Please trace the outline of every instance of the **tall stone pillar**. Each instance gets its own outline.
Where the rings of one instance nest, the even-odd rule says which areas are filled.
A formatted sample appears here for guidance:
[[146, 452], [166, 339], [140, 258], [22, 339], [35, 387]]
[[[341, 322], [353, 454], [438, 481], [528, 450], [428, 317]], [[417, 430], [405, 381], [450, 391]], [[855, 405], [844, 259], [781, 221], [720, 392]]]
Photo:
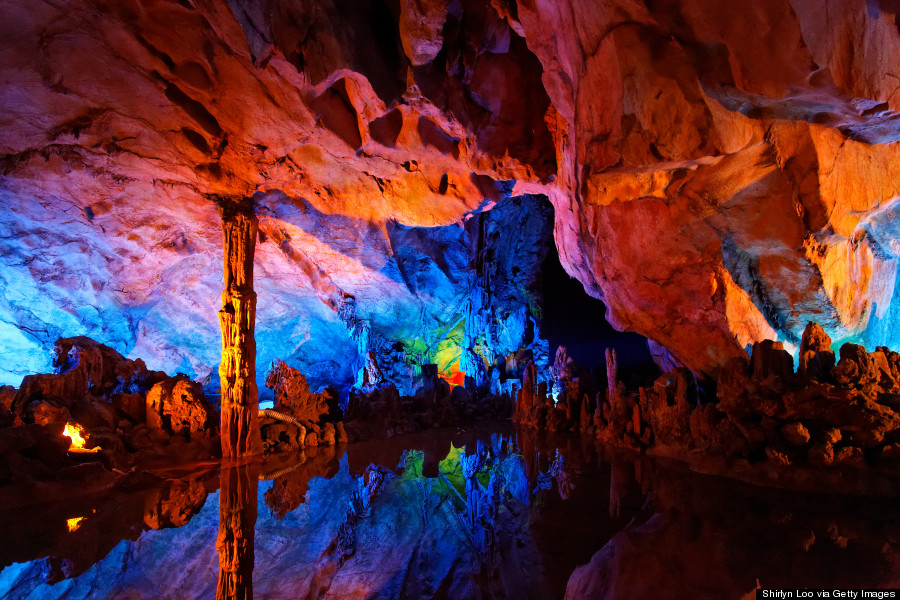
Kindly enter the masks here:
[[611, 348], [607, 348], [605, 352], [607, 376], [608, 388], [608, 401], [612, 409], [615, 410], [619, 403], [617, 361], [617, 357], [615, 349]]
[[223, 341], [222, 360], [219, 369], [221, 384], [221, 443], [224, 458], [263, 454], [258, 416], [259, 405], [256, 378], [256, 346], [254, 337], [257, 294], [253, 291], [253, 265], [258, 223], [251, 204], [248, 199], [245, 203], [222, 201], [221, 206], [224, 241], [224, 275], [223, 306], [219, 313]]
[[220, 522], [216, 546], [219, 557], [219, 570], [216, 599], [221, 600], [253, 600], [252, 577], [255, 557], [254, 552], [255, 530], [257, 515], [259, 462], [222, 469], [221, 473], [220, 500]]

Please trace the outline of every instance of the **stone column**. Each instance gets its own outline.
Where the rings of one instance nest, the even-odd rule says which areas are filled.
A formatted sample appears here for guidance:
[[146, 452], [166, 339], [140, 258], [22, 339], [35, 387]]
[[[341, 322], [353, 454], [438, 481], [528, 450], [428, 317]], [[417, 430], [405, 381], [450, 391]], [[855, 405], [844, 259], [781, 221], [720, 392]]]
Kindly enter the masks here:
[[224, 458], [262, 454], [258, 414], [258, 391], [256, 381], [256, 346], [254, 337], [256, 304], [256, 294], [253, 289], [253, 265], [258, 223], [251, 204], [248, 200], [243, 203], [221, 201], [221, 206], [224, 241], [224, 275], [223, 306], [219, 313], [223, 339], [222, 360], [219, 369], [221, 384], [221, 443]]
[[219, 557], [219, 570], [216, 599], [221, 600], [253, 600], [252, 577], [254, 562], [254, 554], [255, 526], [257, 518], [257, 505], [259, 462], [234, 467], [224, 468], [221, 473], [220, 500], [220, 521], [216, 547]]
[[608, 399], [611, 409], [615, 410], [618, 404], [619, 399], [618, 388], [617, 357], [615, 349], [611, 348], [607, 348], [605, 352], [607, 376], [608, 388]]

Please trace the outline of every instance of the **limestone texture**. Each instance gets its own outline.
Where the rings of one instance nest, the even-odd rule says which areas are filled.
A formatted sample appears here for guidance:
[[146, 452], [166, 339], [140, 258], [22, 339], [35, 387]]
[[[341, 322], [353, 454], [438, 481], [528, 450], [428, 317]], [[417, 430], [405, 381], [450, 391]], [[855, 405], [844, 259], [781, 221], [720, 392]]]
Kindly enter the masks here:
[[221, 385], [221, 440], [223, 457], [237, 457], [262, 454], [262, 448], [258, 418], [259, 402], [256, 371], [256, 348], [255, 329], [257, 297], [253, 287], [254, 259], [258, 222], [252, 203], [225, 201], [221, 204], [224, 245], [224, 288], [222, 294], [222, 308], [219, 312], [222, 334], [222, 359], [219, 369]]
[[[390, 380], [410, 395], [420, 383], [421, 365], [435, 363], [450, 380], [463, 372], [481, 383], [491, 378], [478, 370], [505, 358], [516, 381], [528, 360], [551, 362], [531, 342], [503, 348], [503, 333], [528, 333], [536, 318], [528, 301], [525, 315], [488, 317], [493, 301], [476, 300], [475, 287], [503, 300], [485, 279], [492, 269], [469, 270], [468, 229], [515, 197], [544, 196], [553, 204], [554, 241], [566, 270], [606, 304], [612, 325], [648, 336], [662, 362], [711, 377], [755, 343], [773, 338], [795, 354], [807, 321], [816, 320], [837, 345], [898, 346], [898, 154], [897, 7], [886, 0], [763, 0], [747, 3], [695, 0], [364, 1], [350, 8], [339, 0], [141, 1], [38, 0], [27, 5], [4, 0], [0, 55], [0, 258], [0, 383], [18, 385], [24, 375], [49, 370], [45, 351], [60, 337], [86, 335], [159, 369], [207, 378], [221, 360], [209, 307], [217, 305], [221, 252], [217, 198], [255, 198], [259, 217], [258, 270], [260, 360], [280, 358], [305, 373], [315, 385], [353, 386], [371, 350]], [[498, 338], [485, 339], [459, 325], [462, 319], [491, 325]], [[506, 213], [499, 231], [514, 226], [514, 216]], [[483, 342], [498, 347], [470, 355]], [[508, 359], [521, 348], [533, 355]]]

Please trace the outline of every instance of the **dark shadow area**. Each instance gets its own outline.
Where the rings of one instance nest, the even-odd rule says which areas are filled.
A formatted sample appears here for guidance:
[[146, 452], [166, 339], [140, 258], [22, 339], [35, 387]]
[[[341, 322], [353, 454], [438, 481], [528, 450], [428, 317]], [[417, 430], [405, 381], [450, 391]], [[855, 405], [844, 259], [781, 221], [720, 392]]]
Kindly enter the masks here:
[[637, 373], [642, 379], [658, 375], [658, 370], [653, 362], [647, 346], [647, 338], [635, 333], [616, 331], [605, 318], [607, 308], [602, 301], [589, 296], [580, 282], [568, 275], [561, 265], [555, 244], [545, 258], [541, 271], [543, 303], [540, 324], [542, 336], [550, 342], [550, 356], [554, 357], [559, 345], [565, 346], [570, 356], [580, 365], [590, 370], [599, 367], [605, 367], [605, 352], [607, 348], [615, 348], [618, 362], [628, 382], [628, 373]]

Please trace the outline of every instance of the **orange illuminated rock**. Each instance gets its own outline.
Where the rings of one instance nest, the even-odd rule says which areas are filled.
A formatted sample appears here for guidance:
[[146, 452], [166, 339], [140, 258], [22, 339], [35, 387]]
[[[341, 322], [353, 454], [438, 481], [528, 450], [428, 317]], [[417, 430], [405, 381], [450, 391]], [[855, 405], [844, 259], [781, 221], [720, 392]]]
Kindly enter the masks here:
[[[890, 12], [857, 0], [826, 11], [819, 5], [768, 0], [754, 4], [754, 11], [709, 0], [687, 0], [658, 4], [612, 2], [581, 11], [571, 2], [534, 2], [520, 7], [517, 14], [530, 48], [543, 63], [545, 86], [562, 123], [553, 130], [557, 148], [559, 194], [551, 194], [557, 211], [557, 240], [564, 266], [608, 305], [611, 323], [641, 333], [664, 345], [678, 362], [711, 375], [754, 342], [776, 337], [796, 345], [808, 319], [815, 318], [831, 336], [841, 338], [863, 331], [874, 317], [884, 318], [892, 297], [897, 263], [891, 245], [897, 234], [886, 224], [897, 194], [896, 159], [900, 137], [895, 116], [886, 110], [900, 106], [888, 65], [900, 47]], [[868, 39], [854, 55], [841, 40]]]
[[[430, 227], [455, 223], [513, 193], [545, 194], [555, 204], [556, 242], [564, 268], [605, 304], [615, 327], [639, 332], [665, 347], [674, 363], [711, 377], [755, 342], [778, 338], [792, 352], [812, 318], [836, 341], [862, 336], [872, 345], [887, 343], [900, 254], [894, 222], [900, 191], [900, 105], [895, 72], [900, 45], [892, 3], [860, 0], [761, 0], [746, 4], [718, 0], [470, 2], [412, 0], [348, 10], [333, 0], [312, 3], [252, 0], [237, 3], [36, 1], [26, 7], [4, 0], [0, 70], [6, 113], [0, 145], [0, 216], [17, 230], [0, 244], [16, 277], [27, 277], [50, 306], [31, 312], [13, 295], [16, 342], [32, 348], [23, 331], [51, 340], [46, 325], [66, 319], [72, 328], [103, 329], [103, 307], [153, 307], [170, 285], [208, 343], [213, 325], [199, 316], [215, 295], [202, 275], [212, 272], [218, 216], [210, 197], [246, 198], [263, 191], [271, 206], [261, 217], [260, 260], [279, 297], [302, 291], [303, 305], [334, 314], [344, 292], [369, 291], [371, 301], [394, 289], [388, 249], [370, 243], [389, 241], [389, 224]], [[184, 358], [205, 375], [214, 361], [202, 347], [179, 352], [156, 313], [138, 326], [130, 322], [105, 335], [174, 367]], [[299, 299], [270, 308], [283, 326]], [[337, 242], [317, 228], [342, 232]], [[57, 282], [62, 264], [72, 281]]]
[[207, 401], [199, 384], [182, 377], [175, 377], [154, 385], [146, 395], [146, 422], [149, 430], [163, 430], [170, 433], [185, 434], [204, 432], [215, 428], [215, 411]]
[[336, 393], [333, 389], [327, 389], [315, 394], [311, 391], [304, 375], [280, 360], [275, 360], [266, 378], [266, 386], [273, 389], [275, 396], [275, 409], [291, 416], [303, 422], [314, 424], [327, 421], [336, 421], [341, 418], [341, 414]]
[[256, 295], [253, 289], [253, 267], [258, 223], [252, 204], [224, 201], [221, 206], [224, 244], [224, 289], [222, 293], [223, 308], [219, 311], [222, 334], [222, 361], [219, 368], [221, 383], [221, 441], [223, 457], [258, 456], [262, 451], [258, 414], [259, 404], [256, 380], [256, 343], [255, 339]]
[[834, 353], [831, 349], [831, 339], [818, 324], [810, 322], [804, 332], [802, 337], [799, 355], [799, 374], [820, 380], [824, 377], [829, 375], [835, 363]]

